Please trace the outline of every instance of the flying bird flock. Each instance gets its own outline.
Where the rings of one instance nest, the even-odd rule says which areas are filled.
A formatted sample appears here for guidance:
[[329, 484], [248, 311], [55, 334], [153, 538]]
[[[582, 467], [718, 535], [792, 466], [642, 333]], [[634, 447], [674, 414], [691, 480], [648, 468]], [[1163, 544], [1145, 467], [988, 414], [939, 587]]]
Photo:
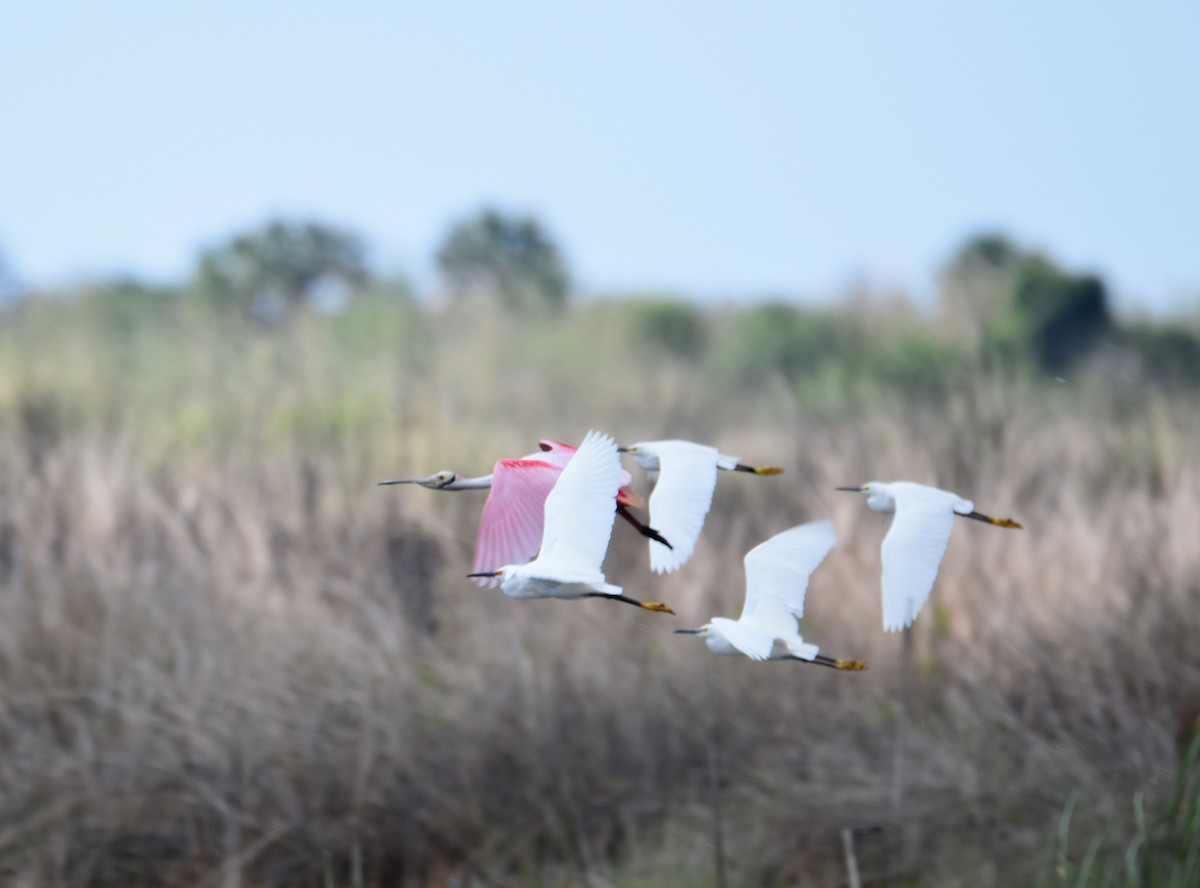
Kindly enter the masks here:
[[[782, 468], [750, 466], [712, 447], [684, 440], [640, 442], [620, 448], [607, 434], [591, 430], [578, 447], [543, 439], [536, 454], [496, 461], [491, 475], [463, 478], [447, 469], [423, 478], [382, 481], [380, 485], [414, 484], [440, 491], [488, 490], [478, 529], [470, 578], [514, 598], [602, 599], [627, 603], [652, 612], [675, 614], [667, 605], [626, 596], [622, 588], [607, 582], [601, 568], [618, 515], [647, 540], [650, 568], [659, 574], [675, 572], [687, 562], [697, 546], [721, 470], [767, 476], [782, 473]], [[810, 576], [837, 542], [832, 523], [820, 520], [785, 529], [753, 548], [745, 557], [746, 593], [740, 618], [715, 617], [698, 628], [674, 630], [702, 638], [712, 653], [745, 656], [755, 661], [789, 659], [855, 672], [866, 668], [865, 662], [821, 656], [817, 645], [804, 641], [798, 629]], [[868, 508], [893, 516], [882, 543], [882, 615], [885, 632], [910, 628], [928, 598], [957, 515], [1006, 528], [1021, 528], [1018, 522], [977, 512], [972, 502], [948, 491], [908, 481], [874, 482], [835, 489], [866, 494]], [[654, 485], [647, 502], [632, 488], [632, 477], [621, 465], [621, 454], [626, 452]], [[635, 513], [648, 511], [646, 522]]]

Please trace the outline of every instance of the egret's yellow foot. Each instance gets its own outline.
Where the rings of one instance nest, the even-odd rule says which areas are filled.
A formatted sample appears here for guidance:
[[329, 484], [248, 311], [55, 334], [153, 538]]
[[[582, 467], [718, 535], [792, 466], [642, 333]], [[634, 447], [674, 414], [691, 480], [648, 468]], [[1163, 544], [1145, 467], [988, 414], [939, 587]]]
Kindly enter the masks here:
[[734, 466], [734, 470], [742, 472], [764, 475], [773, 475], [780, 474], [784, 471], [781, 467], [759, 466], [754, 466], [738, 463]]
[[989, 523], [1002, 527], [1018, 529], [1023, 529], [1023, 526], [1018, 522], [1012, 519], [1006, 518], [995, 518], [989, 517]]
[[670, 608], [664, 604], [653, 602], [639, 602], [640, 606], [645, 609], [653, 611], [666, 613], [674, 615], [676, 613]]
[[996, 518], [977, 511], [973, 511], [968, 513], [960, 513], [969, 518], [997, 526], [1018, 529], [1022, 529], [1022, 525], [1014, 520], [1007, 518]]
[[845, 660], [833, 658], [818, 654], [811, 660], [801, 657], [795, 657], [791, 658], [806, 662], [810, 662], [827, 667], [841, 670], [856, 671], [862, 671], [866, 669], [867, 665], [864, 661], [854, 660]]

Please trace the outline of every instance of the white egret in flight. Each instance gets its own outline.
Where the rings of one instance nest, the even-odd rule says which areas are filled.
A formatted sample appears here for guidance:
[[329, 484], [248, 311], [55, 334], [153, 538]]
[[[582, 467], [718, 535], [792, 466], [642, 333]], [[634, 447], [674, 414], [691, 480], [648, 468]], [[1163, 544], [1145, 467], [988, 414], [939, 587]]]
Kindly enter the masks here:
[[[539, 444], [540, 452], [517, 459], [497, 460], [491, 475], [464, 478], [449, 470], [444, 470], [424, 478], [382, 481], [379, 485], [415, 484], [435, 490], [452, 491], [490, 489], [478, 527], [472, 570], [480, 573], [500, 565], [525, 563], [536, 555], [543, 535], [544, 509], [546, 498], [563, 470], [577, 452], [575, 446], [544, 439]], [[621, 486], [616, 495], [617, 512], [643, 535], [664, 545], [669, 552], [671, 543], [654, 528], [639, 521], [629, 509], [645, 507], [641, 497], [629, 487], [631, 478], [627, 472], [621, 471]], [[495, 586], [496, 579], [476, 579], [477, 584]]]
[[688, 441], [664, 440], [639, 443], [619, 449], [633, 455], [635, 462], [651, 476], [657, 475], [649, 501], [650, 523], [672, 543], [669, 548], [651, 543], [649, 547], [651, 566], [656, 573], [669, 573], [678, 569], [690, 558], [711, 505], [718, 469], [768, 475], [782, 473], [782, 468], [749, 466], [741, 463], [738, 457], [721, 454], [716, 448]]
[[818, 654], [818, 645], [804, 642], [798, 630], [797, 621], [802, 616], [809, 577], [837, 541], [831, 522], [819, 521], [798, 526], [782, 532], [759, 544], [745, 556], [746, 594], [743, 610], [738, 620], [716, 617], [700, 628], [675, 630], [679, 633], [699, 635], [713, 653], [730, 655], [740, 653], [754, 660], [796, 659], [844, 670], [863, 670], [867, 665], [863, 661], [835, 659]]
[[910, 626], [929, 596], [954, 523], [954, 516], [959, 515], [1001, 527], [1021, 529], [1021, 525], [1013, 519], [992, 517], [976, 511], [972, 502], [954, 493], [914, 482], [900, 481], [887, 483], [874, 481], [860, 486], [843, 486], [835, 489], [868, 494], [867, 504], [872, 510], [895, 515], [882, 543], [882, 594], [883, 624], [885, 631], [895, 631]]
[[642, 602], [624, 595], [622, 588], [606, 582], [600, 567], [609, 543], [616, 512], [614, 502], [622, 474], [616, 445], [611, 437], [591, 430], [562, 471], [544, 501], [544, 526], [538, 557], [527, 563], [506, 564], [487, 571], [472, 572], [469, 576], [499, 579], [503, 594], [516, 598], [567, 598], [601, 597], [633, 604], [651, 611], [675, 613], [661, 603]]

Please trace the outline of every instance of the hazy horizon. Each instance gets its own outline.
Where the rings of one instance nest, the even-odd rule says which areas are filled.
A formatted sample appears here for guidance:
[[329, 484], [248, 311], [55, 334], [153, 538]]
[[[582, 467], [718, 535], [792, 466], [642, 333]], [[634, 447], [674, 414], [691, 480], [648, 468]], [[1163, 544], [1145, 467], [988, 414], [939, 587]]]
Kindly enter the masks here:
[[170, 7], [123, 1], [100, 8], [78, 3], [6, 12], [0, 37], [1, 115], [10, 136], [0, 140], [0, 253], [19, 280], [36, 286], [125, 273], [153, 280], [182, 279], [202, 248], [277, 215], [318, 219], [357, 230], [369, 240], [374, 266], [429, 282], [436, 245], [452, 222], [487, 203], [538, 216], [558, 240], [583, 291], [660, 290], [707, 299], [783, 295], [826, 298], [855, 283], [927, 294], [942, 263], [966, 236], [999, 230], [1073, 268], [1102, 274], [1120, 308], [1168, 313], [1192, 309], [1200, 298], [1200, 253], [1195, 252], [1200, 124], [1192, 103], [1200, 62], [1192, 51], [1200, 10], [1178, 1], [1096, 13], [1079, 3], [1048, 10], [1028, 1], [993, 10], [939, 6], [813, 8], [771, 3], [732, 13], [714, 4], [572, 11], [535, 4], [407, 9], [374, 2], [333, 7], [213, 4]]

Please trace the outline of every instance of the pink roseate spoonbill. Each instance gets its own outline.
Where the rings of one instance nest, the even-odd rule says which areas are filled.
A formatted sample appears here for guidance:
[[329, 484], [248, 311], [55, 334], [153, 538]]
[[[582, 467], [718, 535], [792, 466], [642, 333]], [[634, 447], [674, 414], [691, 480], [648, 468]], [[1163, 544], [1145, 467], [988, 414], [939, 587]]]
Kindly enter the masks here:
[[809, 577], [837, 541], [831, 522], [819, 521], [798, 526], [782, 532], [757, 545], [745, 556], [746, 594], [742, 613], [738, 620], [716, 617], [702, 627], [675, 631], [700, 636], [713, 653], [728, 655], [741, 654], [758, 661], [788, 659], [805, 661], [842, 670], [858, 671], [867, 668], [863, 661], [837, 659], [820, 655], [818, 646], [803, 641], [796, 623], [802, 616]]
[[721, 454], [716, 448], [688, 441], [665, 440], [639, 443], [619, 449], [633, 455], [635, 461], [654, 481], [654, 487], [649, 499], [650, 523], [672, 542], [670, 549], [649, 544], [651, 567], [657, 573], [670, 573], [682, 566], [691, 556], [712, 502], [718, 470], [740, 471], [763, 475], [780, 474], [782, 469], [775, 467], [755, 467], [742, 464], [738, 457]]
[[[435, 490], [453, 491], [487, 489], [491, 490], [484, 506], [477, 535], [472, 571], [481, 572], [499, 565], [527, 562], [536, 555], [542, 538], [545, 500], [558, 477], [578, 449], [562, 442], [543, 440], [539, 442], [540, 451], [518, 459], [499, 459], [489, 475], [464, 478], [449, 470], [444, 470], [424, 478], [381, 481], [379, 485], [415, 484]], [[670, 548], [671, 544], [652, 527], [639, 521], [629, 510], [645, 508], [641, 498], [630, 486], [631, 476], [622, 470], [620, 476], [622, 485], [616, 494], [616, 511], [643, 535]], [[479, 585], [496, 586], [497, 580], [476, 580]]]
[[544, 525], [537, 557], [531, 562], [501, 565], [490, 570], [473, 572], [467, 576], [499, 580], [503, 593], [514, 598], [578, 598], [597, 597], [629, 603], [651, 611], [674, 613], [671, 609], [660, 603], [638, 601], [623, 594], [622, 588], [606, 582], [601, 567], [609, 543], [616, 514], [615, 497], [621, 478], [621, 467], [616, 445], [612, 437], [591, 430], [558, 477], [544, 502]]
[[882, 598], [884, 631], [896, 631], [910, 627], [930, 594], [957, 515], [1002, 527], [1019, 529], [1023, 526], [1010, 518], [996, 518], [976, 511], [973, 502], [948, 491], [909, 481], [885, 482], [874, 481], [858, 486], [842, 486], [835, 489], [866, 494], [868, 508], [878, 512], [895, 514], [882, 543]]

